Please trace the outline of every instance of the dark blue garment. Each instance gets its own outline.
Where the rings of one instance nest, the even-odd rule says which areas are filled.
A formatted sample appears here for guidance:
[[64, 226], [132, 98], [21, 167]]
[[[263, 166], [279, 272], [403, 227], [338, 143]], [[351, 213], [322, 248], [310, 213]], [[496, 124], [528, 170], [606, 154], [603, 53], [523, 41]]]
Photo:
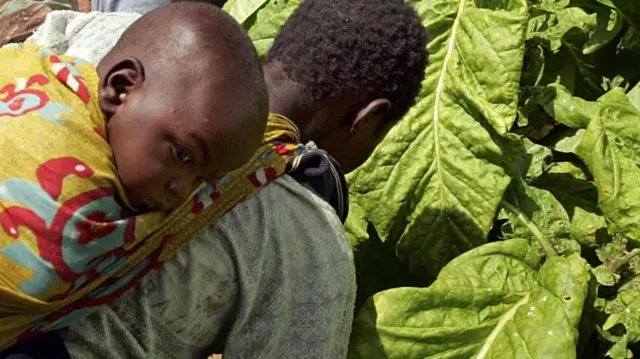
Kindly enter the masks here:
[[0, 352], [0, 359], [71, 359], [62, 340], [57, 331], [55, 332], [49, 332], [14, 346], [4, 351]]
[[286, 173], [306, 188], [330, 204], [336, 212], [342, 223], [344, 223], [348, 214], [348, 205], [349, 201], [347, 183], [339, 163], [324, 150], [314, 149], [289, 160]]

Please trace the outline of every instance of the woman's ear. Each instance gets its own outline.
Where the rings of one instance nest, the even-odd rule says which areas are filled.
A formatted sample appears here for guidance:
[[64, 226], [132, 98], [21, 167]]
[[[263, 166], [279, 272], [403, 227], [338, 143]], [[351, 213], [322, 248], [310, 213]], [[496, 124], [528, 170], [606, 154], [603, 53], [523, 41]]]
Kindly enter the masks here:
[[391, 101], [385, 98], [380, 98], [372, 101], [359, 111], [351, 125], [350, 133], [354, 134], [361, 131], [368, 126], [377, 126], [382, 121], [389, 111], [391, 107]]
[[144, 68], [141, 62], [135, 58], [128, 58], [119, 62], [108, 71], [106, 76], [101, 79], [100, 87], [99, 104], [101, 109], [108, 119], [116, 112], [128, 94], [140, 86], [144, 81], [145, 76], [144, 72]]

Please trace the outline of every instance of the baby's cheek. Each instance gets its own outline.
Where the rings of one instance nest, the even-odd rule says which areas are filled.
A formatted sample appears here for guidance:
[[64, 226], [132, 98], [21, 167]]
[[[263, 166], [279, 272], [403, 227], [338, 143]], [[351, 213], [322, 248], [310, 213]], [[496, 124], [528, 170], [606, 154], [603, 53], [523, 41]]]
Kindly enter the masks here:
[[157, 186], [157, 182], [160, 177], [157, 170], [151, 161], [137, 159], [136, 156], [122, 156], [122, 158], [116, 157], [117, 172], [120, 179], [127, 192], [131, 192], [144, 193], [148, 191], [152, 191]]
[[111, 138], [110, 142], [114, 156], [118, 176], [132, 202], [135, 199], [143, 200], [155, 198], [157, 194], [162, 193], [166, 179], [165, 158], [160, 158], [160, 155], [167, 152], [155, 138], [156, 137], [147, 134], [133, 135], [129, 132], [123, 131], [123, 128], [118, 128], [117, 136]]

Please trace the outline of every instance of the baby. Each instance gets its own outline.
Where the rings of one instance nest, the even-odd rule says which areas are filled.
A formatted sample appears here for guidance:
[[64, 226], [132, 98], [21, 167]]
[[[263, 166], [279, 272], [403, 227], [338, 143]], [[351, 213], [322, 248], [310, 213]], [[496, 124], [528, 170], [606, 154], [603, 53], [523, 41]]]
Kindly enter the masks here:
[[[268, 97], [258, 56], [246, 34], [231, 17], [207, 3], [183, 2], [169, 5], [147, 14], [130, 27], [96, 69], [82, 60], [59, 56], [46, 49], [21, 44], [0, 48], [0, 205], [0, 350], [43, 332], [63, 327], [89, 313], [92, 309], [110, 301], [139, 280], [149, 270], [169, 258], [195, 234], [240, 201], [256, 192], [256, 171], [267, 168], [265, 182], [282, 173], [291, 152], [283, 150], [286, 143], [297, 144], [295, 130], [285, 124], [266, 134]], [[225, 176], [226, 193], [217, 185], [207, 185], [242, 166], [234, 175]]]
[[262, 72], [252, 44], [234, 20], [225, 13], [207, 5], [179, 4], [162, 8], [145, 16], [125, 32], [117, 45], [99, 64], [99, 106], [107, 121], [107, 134], [115, 159], [118, 174], [134, 207], [145, 210], [166, 211], [178, 206], [202, 179], [212, 181], [246, 163], [261, 143], [267, 119], [268, 103]]

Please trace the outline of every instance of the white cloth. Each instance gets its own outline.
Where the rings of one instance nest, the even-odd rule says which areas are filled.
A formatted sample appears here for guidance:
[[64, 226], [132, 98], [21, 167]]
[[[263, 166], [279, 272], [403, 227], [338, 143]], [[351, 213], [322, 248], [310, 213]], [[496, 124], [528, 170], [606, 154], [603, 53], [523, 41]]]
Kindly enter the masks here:
[[58, 53], [76, 57], [86, 60], [96, 66], [115, 44], [127, 27], [137, 20], [141, 15], [134, 13], [103, 13], [99, 12], [83, 13], [64, 10], [66, 11], [53, 11], [47, 15], [45, 21], [32, 36], [24, 42], [47, 47]]
[[92, 0], [91, 3], [93, 11], [112, 12], [130, 12], [143, 14], [164, 5], [169, 4], [172, 0]]

